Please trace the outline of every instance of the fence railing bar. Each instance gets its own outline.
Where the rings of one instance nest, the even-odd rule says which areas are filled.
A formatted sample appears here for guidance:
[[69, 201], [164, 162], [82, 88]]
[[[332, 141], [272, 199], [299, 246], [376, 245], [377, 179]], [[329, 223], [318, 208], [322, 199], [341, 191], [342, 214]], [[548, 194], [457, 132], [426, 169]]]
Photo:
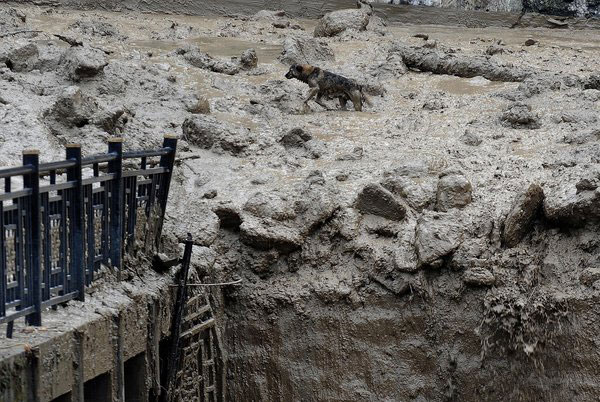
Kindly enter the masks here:
[[75, 183], [75, 187], [69, 192], [72, 194], [71, 203], [71, 226], [72, 232], [71, 236], [72, 240], [71, 257], [71, 272], [74, 283], [71, 289], [78, 291], [78, 300], [84, 301], [85, 293], [85, 279], [84, 240], [84, 229], [85, 225], [84, 218], [84, 196], [82, 182], [82, 161], [81, 146], [78, 144], [68, 144], [66, 150], [67, 158], [76, 162], [75, 165], [67, 170], [67, 180]]
[[64, 161], [60, 161], [41, 164], [39, 166], [39, 170], [40, 174], [43, 174], [48, 173], [52, 174], [52, 170], [54, 172], [58, 170], [71, 168], [71, 167], [75, 166], [75, 162], [71, 160], [66, 160]]
[[0, 318], [0, 324], [7, 323], [12, 324], [14, 320], [31, 314], [35, 312], [35, 308], [32, 306], [19, 310], [4, 317]]
[[117, 154], [110, 152], [106, 154], [93, 155], [85, 158], [82, 158], [82, 166], [86, 166], [103, 163], [110, 162], [116, 160], [118, 156]]
[[17, 199], [25, 197], [31, 195], [32, 193], [31, 189], [24, 189], [14, 192], [0, 194], [0, 202], [5, 201]]
[[111, 265], [119, 270], [119, 280], [120, 276], [123, 248], [122, 246], [123, 230], [124, 191], [123, 190], [124, 186], [122, 176], [122, 160], [123, 152], [121, 139], [111, 139], [109, 142], [109, 153], [114, 153], [118, 156], [113, 161], [109, 162], [109, 172], [115, 176], [111, 186], [110, 209], [111, 207], [110, 221], [110, 244], [111, 256], [110, 254]]
[[51, 284], [52, 265], [51, 248], [51, 216], [49, 196], [48, 194], [43, 194], [42, 197], [43, 214], [42, 215], [44, 231], [43, 251], [44, 255], [43, 272], [44, 291], [42, 295], [42, 301], [50, 298], [51, 296], [50, 292]]
[[0, 295], [2, 299], [0, 301], [0, 317], [4, 317], [6, 314], [6, 309], [5, 305], [6, 301], [6, 250], [5, 237], [4, 214], [4, 207], [2, 202], [0, 202]]
[[100, 183], [113, 180], [115, 179], [115, 175], [111, 173], [100, 176], [96, 176], [83, 179], [82, 184], [85, 185]]
[[42, 308], [47, 308], [55, 305], [64, 303], [71, 300], [75, 299], [78, 297], [78, 293], [79, 292], [75, 291], [70, 293], [59, 296], [54, 297], [48, 300], [43, 301], [42, 304]]
[[57, 191], [75, 188], [76, 184], [75, 182], [69, 182], [71, 181], [63, 183], [56, 184], [52, 184], [40, 187], [40, 193], [48, 193], [52, 191]]
[[[26, 175], [31, 173], [33, 169], [31, 166], [19, 166], [21, 167], [8, 168], [0, 170], [0, 179], [3, 178], [10, 178], [14, 176], [19, 176]], [[7, 191], [10, 191], [10, 187], [9, 190]]]
[[149, 150], [135, 151], [123, 152], [123, 159], [130, 159], [135, 158], [150, 157], [163, 156], [168, 155], [172, 150], [168, 147], [163, 147], [163, 148], [156, 150]]

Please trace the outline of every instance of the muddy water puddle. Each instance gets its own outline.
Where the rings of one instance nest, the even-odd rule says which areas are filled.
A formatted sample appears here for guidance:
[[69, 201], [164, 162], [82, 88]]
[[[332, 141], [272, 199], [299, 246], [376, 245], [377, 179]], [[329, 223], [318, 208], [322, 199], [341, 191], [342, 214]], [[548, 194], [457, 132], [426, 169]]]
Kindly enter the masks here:
[[502, 82], [496, 82], [490, 81], [482, 77], [476, 77], [468, 79], [458, 77], [448, 76], [442, 79], [437, 85], [437, 88], [445, 92], [456, 95], [473, 95], [484, 94], [501, 89], [506, 88], [506, 84]]

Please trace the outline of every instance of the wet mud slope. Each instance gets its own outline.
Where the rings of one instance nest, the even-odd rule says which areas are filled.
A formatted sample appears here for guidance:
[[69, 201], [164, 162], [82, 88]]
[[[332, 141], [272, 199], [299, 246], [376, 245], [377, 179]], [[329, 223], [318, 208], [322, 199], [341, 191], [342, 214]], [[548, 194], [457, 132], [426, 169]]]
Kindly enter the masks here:
[[[182, 136], [164, 231], [183, 239], [189, 231], [195, 237], [194, 270], [204, 282], [242, 281], [240, 285], [213, 288], [212, 299], [226, 344], [230, 401], [499, 401], [504, 400], [593, 401], [600, 395], [597, 378], [600, 263], [598, 227], [600, 216], [600, 80], [596, 67], [600, 60], [600, 40], [593, 30], [474, 28], [388, 24], [364, 5], [327, 16], [322, 21], [293, 19], [281, 12], [263, 11], [249, 17], [212, 18], [99, 12], [78, 12], [40, 7], [0, 8], [0, 165], [18, 165], [22, 148], [42, 148], [45, 160], [60, 158], [64, 143], [81, 142], [87, 154], [103, 151], [108, 136], [124, 136], [127, 149], [158, 146], [166, 132]], [[328, 109], [309, 101], [310, 110], [302, 110], [307, 85], [283, 78], [292, 63], [314, 64], [358, 81], [373, 103], [361, 112], [339, 110], [337, 99], [325, 99]]]

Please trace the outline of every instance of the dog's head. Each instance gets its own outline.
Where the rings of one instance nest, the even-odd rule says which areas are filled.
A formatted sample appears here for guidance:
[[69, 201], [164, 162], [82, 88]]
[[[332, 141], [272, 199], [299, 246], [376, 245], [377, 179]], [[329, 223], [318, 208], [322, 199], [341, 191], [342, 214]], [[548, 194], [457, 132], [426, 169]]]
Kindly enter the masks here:
[[302, 76], [303, 72], [303, 65], [293, 64], [288, 71], [285, 76], [288, 79], [296, 78], [298, 79]]

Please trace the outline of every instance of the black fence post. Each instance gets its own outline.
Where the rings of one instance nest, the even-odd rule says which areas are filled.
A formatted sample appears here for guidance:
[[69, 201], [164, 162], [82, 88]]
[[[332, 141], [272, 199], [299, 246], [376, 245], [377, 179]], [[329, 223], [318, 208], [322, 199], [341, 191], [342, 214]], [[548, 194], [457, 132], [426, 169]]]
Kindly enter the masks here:
[[84, 301], [85, 297], [85, 274], [86, 268], [84, 254], [85, 254], [84, 233], [84, 201], [82, 181], [82, 159], [81, 146], [78, 144], [68, 144], [66, 148], [66, 159], [76, 161], [76, 165], [67, 169], [67, 180], [75, 182], [75, 186], [72, 190], [72, 196], [70, 200], [72, 237], [71, 248], [71, 272], [74, 290], [78, 290], [77, 300]]
[[162, 229], [164, 219], [167, 205], [168, 197], [176, 153], [177, 145], [177, 136], [173, 135], [165, 135], [163, 143], [163, 148], [169, 148], [170, 150], [168, 154], [161, 157], [159, 166], [164, 168], [167, 170], [164, 174], [164, 183], [161, 191], [160, 208], [161, 206], [159, 225], [156, 235], [156, 248], [159, 248]]
[[114, 174], [114, 178], [111, 186], [110, 207], [110, 253], [111, 265], [116, 268], [121, 272], [122, 266], [123, 225], [124, 205], [122, 170], [123, 143], [121, 138], [112, 138], [109, 141], [108, 153], [116, 154], [116, 159], [109, 162], [108, 168], [109, 174]]
[[28, 282], [28, 301], [34, 308], [34, 312], [27, 316], [26, 320], [29, 325], [37, 326], [41, 326], [42, 322], [41, 317], [41, 298], [42, 300], [41, 287], [41, 213], [40, 209], [41, 205], [39, 179], [39, 151], [35, 150], [23, 151], [23, 165], [32, 167], [33, 169], [31, 173], [24, 176], [24, 187], [32, 190], [28, 212], [29, 221], [27, 237], [29, 244], [30, 255], [28, 256], [28, 270], [27, 274]]

